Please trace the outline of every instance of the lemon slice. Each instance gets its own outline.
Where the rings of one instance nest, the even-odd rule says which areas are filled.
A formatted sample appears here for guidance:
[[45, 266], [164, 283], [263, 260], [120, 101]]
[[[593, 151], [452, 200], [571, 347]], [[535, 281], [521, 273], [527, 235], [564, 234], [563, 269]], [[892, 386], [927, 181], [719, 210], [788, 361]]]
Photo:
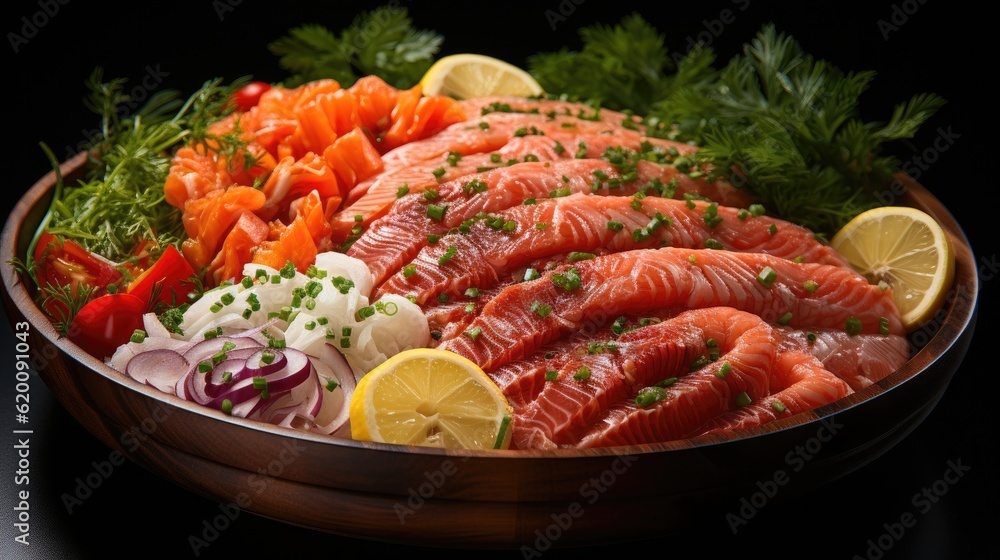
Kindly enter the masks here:
[[445, 95], [460, 99], [469, 99], [488, 96], [535, 96], [543, 93], [543, 89], [529, 73], [514, 65], [499, 59], [479, 54], [457, 54], [444, 57], [438, 60], [429, 68], [420, 81], [423, 93], [429, 95]]
[[361, 378], [353, 394], [349, 408], [352, 437], [357, 440], [433, 447], [475, 449], [507, 449], [510, 444], [511, 434], [508, 428], [513, 410], [498, 386], [473, 362], [455, 353], [437, 349], [419, 348], [401, 352], [388, 359]]
[[891, 287], [893, 296], [899, 310], [904, 328], [910, 332], [930, 319], [942, 305], [953, 281], [955, 268], [954, 254], [946, 232], [932, 217], [920, 210], [908, 207], [879, 207], [861, 213], [845, 225], [832, 239], [831, 246], [846, 258], [855, 269], [875, 284], [882, 280]]

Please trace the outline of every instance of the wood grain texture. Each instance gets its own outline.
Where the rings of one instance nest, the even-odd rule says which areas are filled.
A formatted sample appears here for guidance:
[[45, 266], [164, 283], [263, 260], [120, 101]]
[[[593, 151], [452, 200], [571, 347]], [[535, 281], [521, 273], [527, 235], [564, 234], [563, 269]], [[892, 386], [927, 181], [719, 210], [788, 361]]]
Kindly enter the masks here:
[[[926, 210], [948, 230], [957, 257], [955, 283], [944, 311], [911, 338], [916, 353], [901, 369], [873, 386], [819, 409], [742, 433], [649, 445], [584, 450], [479, 452], [405, 447], [330, 438], [239, 419], [165, 394], [120, 375], [57, 334], [33, 302], [30, 291], [8, 263], [24, 253], [50, 199], [57, 175], [49, 173], [29, 190], [10, 214], [0, 238], [4, 304], [11, 322], [31, 322], [31, 348], [37, 371], [58, 401], [99, 440], [136, 463], [187, 490], [263, 516], [329, 533], [411, 544], [430, 544], [469, 548], [510, 548], [538, 546], [540, 534], [554, 546], [577, 546], [681, 533], [696, 513], [717, 513], [720, 520], [781, 470], [791, 478], [776, 500], [812, 490], [877, 458], [912, 431], [933, 409], [966, 354], [975, 324], [979, 283], [969, 242], [949, 212], [923, 187], [903, 175], [902, 203]], [[62, 174], [71, 181], [84, 162], [82, 154], [62, 165]], [[808, 469], [795, 469], [804, 458], [797, 450], [808, 449]]]

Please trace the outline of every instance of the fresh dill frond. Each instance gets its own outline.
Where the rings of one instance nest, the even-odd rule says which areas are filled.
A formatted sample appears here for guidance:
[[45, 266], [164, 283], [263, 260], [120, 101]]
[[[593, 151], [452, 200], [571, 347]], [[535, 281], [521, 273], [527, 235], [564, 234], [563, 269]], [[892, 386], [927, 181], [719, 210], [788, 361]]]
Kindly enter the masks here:
[[[50, 233], [75, 241], [87, 250], [115, 262], [126, 262], [140, 243], [151, 240], [161, 250], [168, 245], [178, 246], [185, 235], [180, 210], [166, 203], [163, 187], [171, 165], [173, 149], [186, 142], [199, 143], [227, 153], [243, 150], [247, 144], [237, 136], [216, 136], [209, 132], [212, 124], [232, 112], [231, 95], [246, 79], [224, 86], [219, 78], [207, 82], [183, 103], [177, 91], [163, 90], [152, 95], [147, 102], [132, 114], [127, 111], [126, 81], [121, 79], [104, 81], [102, 68], [96, 68], [87, 81], [89, 92], [85, 104], [100, 115], [101, 131], [87, 149], [88, 161], [83, 177], [73, 184], [59, 183], [43, 228]], [[43, 146], [55, 166], [59, 167], [50, 150]]]
[[830, 64], [807, 55], [793, 38], [777, 31], [773, 25], [767, 25], [719, 72], [717, 81], [682, 87], [668, 99], [655, 105], [651, 117], [678, 125], [677, 139], [700, 145], [699, 156], [714, 167], [717, 174], [759, 196], [769, 211], [821, 233], [833, 234], [856, 214], [879, 204], [874, 193], [888, 185], [899, 168], [898, 160], [882, 153], [888, 142], [908, 138], [945, 103], [943, 99], [933, 94], [920, 94], [896, 106], [892, 117], [884, 123], [862, 121], [859, 110], [860, 98], [876, 75], [872, 72], [845, 73]]
[[319, 24], [307, 24], [291, 29], [287, 35], [279, 38], [268, 45], [269, 50], [279, 57], [279, 65], [292, 74], [283, 84], [289, 87], [320, 79], [334, 79], [344, 87], [349, 87], [360, 77], [374, 74], [396, 88], [409, 88], [418, 82], [432, 63], [443, 42], [443, 37], [432, 31], [415, 29], [406, 9], [398, 6], [383, 6], [371, 11], [359, 14], [352, 23], [338, 34]]
[[601, 106], [614, 110], [627, 111], [640, 115], [648, 114], [655, 103], [669, 97], [680, 82], [690, 84], [700, 82], [711, 75], [711, 58], [706, 58], [708, 65], [691, 62], [701, 60], [693, 57], [684, 68], [677, 67], [664, 45], [664, 36], [638, 14], [633, 12], [614, 25], [594, 25], [583, 28], [578, 32], [583, 46], [578, 50], [562, 49], [555, 52], [539, 53], [528, 57], [528, 69], [546, 92], [572, 99], [591, 99]]

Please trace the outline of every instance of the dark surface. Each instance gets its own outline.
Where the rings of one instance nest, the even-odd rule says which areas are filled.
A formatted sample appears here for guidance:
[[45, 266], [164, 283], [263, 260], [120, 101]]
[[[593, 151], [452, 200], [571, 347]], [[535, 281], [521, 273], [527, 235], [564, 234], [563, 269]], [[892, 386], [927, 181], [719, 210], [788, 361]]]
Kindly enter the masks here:
[[[950, 102], [899, 155], [905, 162], [929, 149], [944, 131], [954, 139], [918, 177], [955, 215], [966, 230], [981, 267], [980, 317], [969, 354], [939, 404], [911, 435], [874, 462], [807, 495], [763, 507], [734, 535], [723, 515], [710, 517], [684, 537], [613, 545], [597, 552], [618, 555], [662, 548], [670, 552], [703, 552], [711, 557], [761, 551], [768, 555], [844, 558], [985, 558], [998, 517], [997, 448], [992, 426], [996, 384], [986, 381], [996, 366], [986, 367], [996, 305], [997, 243], [993, 214], [981, 196], [993, 197], [985, 129], [993, 107], [979, 108], [984, 86], [968, 64], [990, 73], [994, 48], [986, 48], [986, 15], [959, 13], [949, 3], [876, 2], [859, 12], [836, 2], [783, 10], [753, 2], [713, 2], [671, 7], [669, 13], [646, 15], [662, 31], [671, 50], [684, 51], [688, 39], [712, 27], [724, 8], [734, 9], [735, 20], [711, 40], [721, 59], [727, 59], [768, 20], [797, 38], [807, 51], [846, 70], [877, 70], [878, 76], [861, 105], [867, 119], [887, 119], [894, 104], [918, 92], [937, 92]], [[0, 354], [5, 356], [0, 385], [0, 504], [0, 558], [84, 558], [140, 554], [130, 543], [139, 542], [156, 557], [230, 558], [246, 553], [284, 557], [314, 551], [324, 555], [387, 552], [414, 553], [410, 548], [322, 534], [242, 513], [214, 538], [206, 539], [203, 522], [220, 515], [219, 505], [166, 482], [131, 463], [115, 465], [116, 456], [84, 430], [54, 401], [36, 376], [30, 390], [30, 423], [24, 427], [14, 422], [14, 348], [17, 341], [4, 318], [0, 323]], [[45, 2], [19, 2], [5, 7], [8, 146], [13, 147], [2, 205], [4, 217], [16, 198], [50, 168], [37, 143], [46, 142], [60, 158], [66, 157], [97, 123], [82, 107], [83, 82], [95, 65], [105, 66], [107, 77], [123, 76], [138, 84], [152, 67], [163, 76], [162, 87], [190, 91], [214, 75], [230, 79], [250, 73], [263, 80], [280, 80], [284, 74], [264, 45], [295, 25], [312, 21], [340, 29], [351, 17], [339, 9], [239, 4], [220, 19], [210, 2], [172, 8], [154, 17], [139, 13], [136, 3], [100, 9], [68, 2], [14, 53], [9, 33], [18, 33]], [[564, 1], [562, 10], [575, 9], [552, 29], [545, 10], [560, 11], [560, 2], [540, 2], [529, 8], [489, 5], [443, 9], [441, 3], [405, 2], [419, 27], [436, 29], [445, 35], [444, 53], [482, 51], [521, 64], [529, 53], [577, 44], [575, 28], [597, 22], [615, 23], [625, 12], [614, 3]], [[30, 546], [14, 543], [18, 462], [13, 429], [32, 429], [30, 445]], [[65, 502], [87, 478], [100, 485], [69, 509]], [[878, 20], [891, 22], [895, 10], [898, 29], [883, 35]], [[521, 550], [476, 553], [500, 557], [523, 557]], [[204, 538], [209, 546], [193, 550], [191, 536]], [[544, 557], [566, 556], [573, 551], [548, 550]], [[964, 467], [960, 479], [952, 476], [955, 464]], [[935, 501], [920, 496], [926, 488]], [[880, 540], [884, 552], [871, 548]]]

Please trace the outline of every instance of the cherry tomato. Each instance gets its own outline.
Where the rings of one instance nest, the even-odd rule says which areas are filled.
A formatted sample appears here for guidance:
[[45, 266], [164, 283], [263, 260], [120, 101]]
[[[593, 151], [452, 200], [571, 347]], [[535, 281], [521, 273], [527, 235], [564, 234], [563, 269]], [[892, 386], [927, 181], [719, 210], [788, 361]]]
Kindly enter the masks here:
[[[49, 233], [43, 233], [37, 243], [34, 256], [36, 279], [40, 288], [69, 286], [70, 294], [75, 297], [83, 286], [93, 288], [95, 295], [103, 293], [109, 285], [118, 285], [122, 280], [122, 275], [114, 263], [92, 253], [70, 240], [65, 240]], [[65, 304], [55, 299], [49, 299], [44, 308], [51, 316], [57, 318], [65, 315], [67, 311]]]
[[247, 111], [258, 104], [262, 94], [272, 87], [268, 82], [254, 81], [244, 86], [235, 92], [234, 96], [234, 100], [236, 104], [236, 108], [240, 111]]
[[127, 287], [127, 293], [138, 297], [147, 303], [148, 310], [152, 311], [157, 304], [162, 302], [171, 305], [177, 305], [186, 301], [188, 295], [195, 287], [191, 280], [195, 273], [192, 267], [174, 246], [170, 245], [163, 252], [154, 264], [137, 276]]
[[143, 315], [147, 309], [147, 302], [137, 296], [126, 293], [105, 294], [90, 301], [77, 312], [67, 332], [68, 338], [93, 356], [103, 359], [111, 357], [119, 346], [128, 342], [135, 330], [143, 328]]

